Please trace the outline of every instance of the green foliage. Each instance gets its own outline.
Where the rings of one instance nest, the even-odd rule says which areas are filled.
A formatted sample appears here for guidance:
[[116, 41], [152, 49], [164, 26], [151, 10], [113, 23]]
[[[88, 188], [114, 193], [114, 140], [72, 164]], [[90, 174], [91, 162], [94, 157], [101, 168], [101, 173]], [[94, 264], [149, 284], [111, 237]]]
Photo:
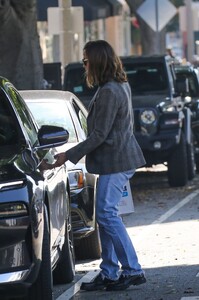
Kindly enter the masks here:
[[172, 3], [177, 7], [185, 5], [185, 0], [170, 0], [171, 4]]

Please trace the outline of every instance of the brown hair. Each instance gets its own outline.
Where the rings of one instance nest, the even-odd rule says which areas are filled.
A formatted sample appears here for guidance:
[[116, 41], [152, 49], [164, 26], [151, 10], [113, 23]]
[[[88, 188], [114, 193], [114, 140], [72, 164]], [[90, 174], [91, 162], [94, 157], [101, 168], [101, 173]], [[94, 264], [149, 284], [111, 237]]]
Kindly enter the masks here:
[[127, 77], [125, 72], [124, 72], [122, 64], [120, 59], [115, 53], [113, 49], [109, 43], [104, 40], [99, 40], [95, 41], [90, 41], [86, 43], [83, 49], [87, 58], [89, 63], [89, 67], [88, 67], [86, 80], [89, 87], [91, 87], [94, 85], [102, 85], [109, 81], [114, 80], [118, 82], [127, 82]]

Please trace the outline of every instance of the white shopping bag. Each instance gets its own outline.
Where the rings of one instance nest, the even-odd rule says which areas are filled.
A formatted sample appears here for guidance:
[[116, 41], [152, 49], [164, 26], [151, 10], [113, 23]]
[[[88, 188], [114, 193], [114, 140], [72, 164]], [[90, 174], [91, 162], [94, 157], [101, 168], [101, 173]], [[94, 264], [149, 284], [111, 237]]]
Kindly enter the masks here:
[[126, 185], [124, 187], [123, 194], [122, 198], [119, 203], [119, 215], [123, 215], [132, 213], [133, 211], [134, 213], [134, 206], [133, 199], [132, 195], [129, 180]]

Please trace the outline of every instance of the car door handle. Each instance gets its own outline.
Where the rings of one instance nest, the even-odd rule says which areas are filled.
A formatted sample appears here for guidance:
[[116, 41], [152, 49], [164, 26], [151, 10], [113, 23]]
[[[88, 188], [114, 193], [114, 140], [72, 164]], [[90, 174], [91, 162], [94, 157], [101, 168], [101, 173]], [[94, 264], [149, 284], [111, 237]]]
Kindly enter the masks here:
[[48, 180], [52, 178], [54, 176], [54, 172], [51, 172], [47, 177]]

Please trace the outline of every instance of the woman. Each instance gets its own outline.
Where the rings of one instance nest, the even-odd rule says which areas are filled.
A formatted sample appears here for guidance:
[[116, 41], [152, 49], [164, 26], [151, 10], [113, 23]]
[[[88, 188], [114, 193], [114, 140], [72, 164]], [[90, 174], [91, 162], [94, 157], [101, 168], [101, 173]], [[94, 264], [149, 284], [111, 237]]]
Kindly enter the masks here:
[[[57, 167], [69, 160], [75, 164], [86, 154], [86, 166], [88, 171], [99, 175], [96, 199], [96, 216], [99, 227], [102, 249], [102, 262], [100, 265], [101, 271], [94, 281], [87, 283], [82, 283], [81, 289], [89, 291], [106, 289], [107, 290], [123, 290], [127, 288], [131, 285], [137, 285], [146, 282], [143, 270], [138, 262], [137, 256], [135, 250], [124, 225], [121, 219], [118, 215], [118, 204], [121, 199], [124, 186], [133, 175], [136, 169], [144, 165], [145, 161], [141, 150], [133, 134], [133, 113], [131, 99], [131, 91], [119, 57], [115, 53], [112, 47], [105, 40], [91, 41], [86, 44], [83, 51], [83, 63], [85, 68], [87, 84], [90, 87], [97, 85], [98, 89], [90, 104], [87, 122], [88, 135], [86, 140], [64, 153], [61, 153], [55, 156], [57, 160], [52, 167]], [[119, 277], [120, 268], [118, 262], [121, 264], [121, 273]]]

